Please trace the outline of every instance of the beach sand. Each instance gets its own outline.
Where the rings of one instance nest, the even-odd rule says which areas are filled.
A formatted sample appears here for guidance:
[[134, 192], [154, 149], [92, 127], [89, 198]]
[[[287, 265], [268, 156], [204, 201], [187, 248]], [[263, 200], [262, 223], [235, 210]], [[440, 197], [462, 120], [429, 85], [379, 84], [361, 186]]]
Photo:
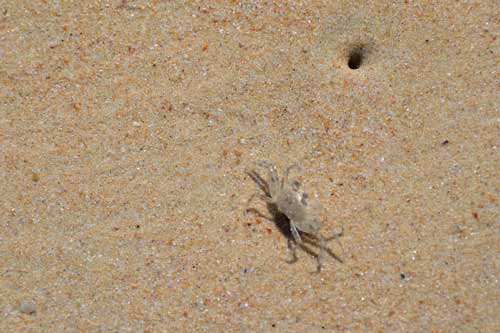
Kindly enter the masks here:
[[[500, 7], [497, 1], [430, 2], [268, 2], [97, 1], [3, 1], [0, 10], [0, 332], [332, 332], [500, 332], [500, 282], [500, 178], [499, 27]], [[328, 255], [318, 275], [315, 257], [298, 249], [298, 261], [291, 265], [287, 237], [274, 222], [253, 214], [243, 215], [248, 198], [259, 189], [244, 171], [262, 159], [274, 162], [280, 170], [297, 162], [303, 170], [294, 173], [312, 196], [316, 194], [325, 209], [324, 235], [343, 228], [341, 247], [333, 241], [327, 245], [343, 262]], [[251, 206], [268, 215], [265, 203], [255, 200]]]

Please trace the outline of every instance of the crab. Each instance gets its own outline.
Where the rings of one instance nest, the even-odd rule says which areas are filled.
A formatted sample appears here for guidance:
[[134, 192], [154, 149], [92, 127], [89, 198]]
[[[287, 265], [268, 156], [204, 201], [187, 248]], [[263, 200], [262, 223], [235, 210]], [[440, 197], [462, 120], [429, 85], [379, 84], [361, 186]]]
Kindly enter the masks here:
[[[338, 238], [342, 235], [343, 231], [335, 232], [330, 237], [325, 237], [321, 232], [324, 222], [321, 216], [323, 209], [319, 201], [314, 198], [310, 198], [306, 192], [302, 189], [300, 182], [296, 179], [289, 181], [289, 174], [292, 169], [302, 169], [296, 164], [292, 165], [284, 169], [282, 177], [280, 180], [276, 166], [270, 162], [266, 161], [262, 161], [255, 163], [267, 171], [267, 178], [263, 178], [257, 171], [247, 169], [246, 172], [262, 191], [254, 193], [248, 200], [245, 212], [245, 216], [250, 210], [265, 218], [276, 222], [280, 215], [285, 216], [288, 221], [290, 231], [288, 239], [288, 247], [292, 252], [293, 258], [288, 262], [292, 263], [297, 261], [296, 250], [296, 245], [316, 258], [317, 262], [317, 273], [321, 271], [325, 251], [342, 263], [342, 260], [329, 249], [325, 246], [328, 241], [335, 239], [339, 245], [343, 253], [343, 247]], [[273, 212], [273, 217], [267, 217], [254, 208], [249, 208], [252, 201], [257, 197], [267, 203], [270, 211]], [[319, 255], [304, 244], [307, 243], [319, 248]]]

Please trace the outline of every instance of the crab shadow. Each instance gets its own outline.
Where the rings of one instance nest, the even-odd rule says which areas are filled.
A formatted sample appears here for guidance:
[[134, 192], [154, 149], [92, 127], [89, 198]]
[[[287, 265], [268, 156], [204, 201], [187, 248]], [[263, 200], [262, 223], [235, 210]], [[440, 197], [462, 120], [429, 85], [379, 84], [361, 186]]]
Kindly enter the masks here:
[[286, 261], [287, 263], [292, 264], [298, 260], [296, 253], [296, 248], [299, 248], [309, 255], [317, 259], [320, 257], [317, 251], [322, 249], [330, 256], [340, 263], [344, 262], [341, 258], [325, 245], [321, 245], [320, 241], [314, 236], [299, 230], [299, 233], [302, 239], [302, 243], [298, 243], [294, 238], [291, 231], [290, 223], [290, 219], [278, 209], [275, 204], [266, 203], [266, 207], [271, 216], [267, 216], [255, 208], [251, 208], [247, 209], [247, 212], [251, 212], [259, 217], [269, 220], [274, 223], [279, 232], [287, 239], [288, 248], [292, 251], [292, 259]]

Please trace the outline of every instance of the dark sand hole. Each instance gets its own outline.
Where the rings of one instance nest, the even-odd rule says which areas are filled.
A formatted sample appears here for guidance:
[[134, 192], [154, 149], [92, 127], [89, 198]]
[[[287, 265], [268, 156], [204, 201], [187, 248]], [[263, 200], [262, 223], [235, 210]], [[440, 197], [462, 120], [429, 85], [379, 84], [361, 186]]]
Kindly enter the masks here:
[[363, 62], [364, 58], [364, 52], [363, 47], [356, 47], [349, 52], [348, 61], [348, 67], [351, 69], [355, 70], [360, 68]]

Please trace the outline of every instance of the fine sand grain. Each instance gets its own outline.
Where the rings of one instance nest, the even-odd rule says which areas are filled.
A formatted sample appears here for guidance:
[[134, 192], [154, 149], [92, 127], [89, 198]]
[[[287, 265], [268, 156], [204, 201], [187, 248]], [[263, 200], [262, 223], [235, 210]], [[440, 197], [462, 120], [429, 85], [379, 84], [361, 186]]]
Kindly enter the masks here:
[[[499, 1], [310, 1], [196, 1], [6, 1], [0, 2], [0, 332], [342, 332], [500, 332], [500, 282], [500, 99]], [[297, 176], [311, 194], [316, 193], [326, 210], [325, 235], [343, 226], [343, 263], [327, 256], [321, 274], [314, 274], [316, 263], [314, 256], [298, 249], [298, 261], [290, 265], [286, 226], [251, 214], [243, 218], [245, 203], [258, 188], [243, 170], [259, 160], [272, 160], [280, 169], [297, 162], [304, 168]], [[268, 215], [265, 203], [254, 201], [253, 207]], [[341, 255], [338, 244], [330, 242], [331, 252]]]

